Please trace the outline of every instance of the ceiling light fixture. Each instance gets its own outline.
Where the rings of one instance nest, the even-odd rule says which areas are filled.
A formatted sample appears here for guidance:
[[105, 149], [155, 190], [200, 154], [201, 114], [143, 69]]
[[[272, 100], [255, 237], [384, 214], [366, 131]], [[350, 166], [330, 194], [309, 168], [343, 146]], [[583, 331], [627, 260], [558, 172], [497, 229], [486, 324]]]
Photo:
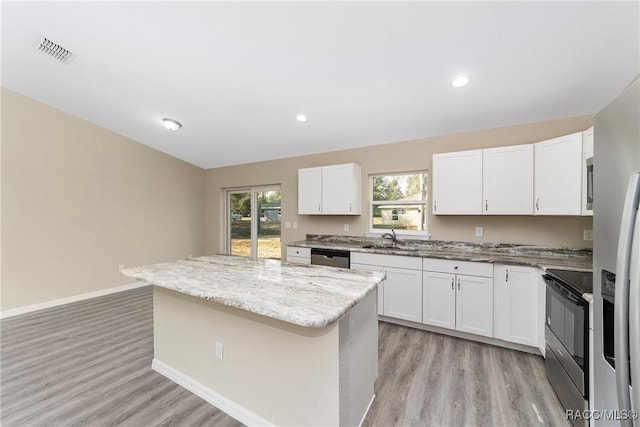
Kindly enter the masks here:
[[307, 121], [307, 117], [303, 114], [299, 114], [296, 116], [296, 120], [299, 122], [303, 123]]
[[162, 119], [165, 128], [171, 131], [175, 131], [179, 130], [182, 126], [183, 125], [179, 122], [173, 119], [169, 118]]
[[462, 87], [468, 84], [470, 80], [470, 78], [466, 75], [460, 75], [455, 78], [451, 83], [452, 86], [457, 88]]

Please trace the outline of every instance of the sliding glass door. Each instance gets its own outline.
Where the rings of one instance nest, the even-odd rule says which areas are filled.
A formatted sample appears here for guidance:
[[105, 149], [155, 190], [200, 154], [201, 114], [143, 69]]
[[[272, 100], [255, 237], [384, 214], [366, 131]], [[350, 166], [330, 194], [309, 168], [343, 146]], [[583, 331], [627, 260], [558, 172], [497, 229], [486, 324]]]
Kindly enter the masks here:
[[227, 190], [227, 254], [249, 257], [254, 259], [261, 258], [268, 258], [281, 259], [281, 243], [280, 239], [281, 229], [281, 196], [279, 187], [259, 187]]

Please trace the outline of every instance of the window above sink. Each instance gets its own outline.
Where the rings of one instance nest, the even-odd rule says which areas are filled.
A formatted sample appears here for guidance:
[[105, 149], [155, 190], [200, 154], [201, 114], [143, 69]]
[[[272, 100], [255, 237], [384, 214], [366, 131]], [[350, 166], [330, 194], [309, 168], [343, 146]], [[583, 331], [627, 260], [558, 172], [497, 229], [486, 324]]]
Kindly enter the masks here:
[[428, 237], [427, 231], [428, 175], [426, 171], [416, 171], [391, 174], [370, 175], [370, 203], [369, 234], [374, 235], [381, 234], [394, 229], [399, 236], [404, 235], [414, 237], [421, 236]]

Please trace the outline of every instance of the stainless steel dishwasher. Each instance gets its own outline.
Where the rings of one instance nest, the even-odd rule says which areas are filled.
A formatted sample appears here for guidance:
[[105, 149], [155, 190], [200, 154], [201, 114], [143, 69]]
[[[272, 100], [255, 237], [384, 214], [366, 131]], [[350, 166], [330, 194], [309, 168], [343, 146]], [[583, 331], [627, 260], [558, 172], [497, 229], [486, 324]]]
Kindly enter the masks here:
[[311, 265], [320, 265], [337, 267], [350, 269], [350, 252], [345, 250], [337, 250], [313, 248], [311, 250]]

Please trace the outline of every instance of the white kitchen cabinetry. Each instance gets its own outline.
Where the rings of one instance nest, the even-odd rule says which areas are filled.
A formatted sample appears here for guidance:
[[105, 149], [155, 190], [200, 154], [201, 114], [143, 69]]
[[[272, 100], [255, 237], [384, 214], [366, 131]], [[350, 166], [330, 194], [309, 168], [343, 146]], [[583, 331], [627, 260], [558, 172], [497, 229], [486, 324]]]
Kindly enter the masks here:
[[378, 291], [378, 306], [379, 314], [386, 316], [420, 323], [422, 319], [422, 258], [414, 257], [351, 252], [351, 268], [372, 271], [383, 271], [386, 275], [383, 285]]
[[482, 214], [482, 150], [467, 150], [469, 151], [433, 154], [433, 204], [432, 209], [434, 214]]
[[353, 163], [303, 169], [298, 170], [298, 214], [351, 215], [361, 215], [361, 167]]
[[494, 268], [494, 278], [496, 337], [511, 342], [534, 347], [538, 347], [539, 331], [542, 321], [539, 317], [539, 291], [538, 284], [540, 272], [538, 268], [531, 267], [496, 264]]
[[427, 271], [423, 271], [423, 308], [422, 323], [449, 329], [455, 329], [456, 313], [455, 274]]
[[[351, 260], [350, 265], [350, 269], [357, 270], [376, 272], [380, 272], [384, 273], [384, 268], [380, 266], [352, 262]], [[384, 315], [384, 281], [378, 285], [377, 292], [377, 311], [378, 315]]]
[[493, 215], [533, 215], [534, 180], [533, 175], [534, 161], [532, 143], [523, 145], [503, 147], [483, 150], [483, 213]]
[[322, 214], [322, 167], [316, 167], [313, 168], [298, 169], [298, 214]]
[[592, 159], [594, 155], [594, 128], [592, 127], [583, 132], [583, 151], [582, 174], [582, 203], [581, 207], [583, 216], [593, 216], [593, 209], [587, 209], [587, 190], [588, 186], [587, 181], [588, 178], [587, 173], [587, 159]]
[[534, 144], [535, 163], [534, 172], [534, 186], [535, 198], [534, 207], [536, 215], [582, 215], [582, 131], [572, 134], [552, 139]]
[[311, 264], [311, 257], [310, 248], [306, 248], [296, 247], [287, 246], [287, 262], [292, 263]]
[[493, 337], [493, 266], [489, 264], [463, 261], [457, 261], [430, 259], [424, 258], [423, 263], [423, 323], [489, 337]]

